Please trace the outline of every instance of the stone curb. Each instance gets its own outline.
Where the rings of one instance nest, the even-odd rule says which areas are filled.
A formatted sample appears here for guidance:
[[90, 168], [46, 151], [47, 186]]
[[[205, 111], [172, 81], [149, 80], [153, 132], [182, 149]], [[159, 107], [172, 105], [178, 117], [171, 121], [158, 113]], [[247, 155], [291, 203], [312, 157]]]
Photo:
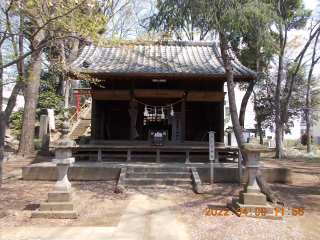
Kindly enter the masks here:
[[191, 170], [193, 183], [194, 190], [199, 194], [203, 194], [204, 193], [200, 178], [198, 172], [196, 168], [192, 167], [191, 166]]
[[117, 186], [115, 190], [115, 193], [121, 193], [125, 192], [125, 180], [127, 172], [127, 167], [123, 167], [125, 168], [121, 168], [120, 176], [118, 182]]
[[12, 178], [20, 175], [22, 176], [22, 169], [17, 169], [19, 170], [15, 170], [7, 173], [2, 174], [2, 178], [3, 180]]

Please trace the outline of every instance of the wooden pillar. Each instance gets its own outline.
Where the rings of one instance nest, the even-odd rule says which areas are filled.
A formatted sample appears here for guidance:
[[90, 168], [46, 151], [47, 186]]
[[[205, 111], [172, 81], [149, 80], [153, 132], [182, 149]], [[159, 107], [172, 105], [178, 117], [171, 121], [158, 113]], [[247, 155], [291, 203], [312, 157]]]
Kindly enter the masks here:
[[134, 140], [134, 134], [135, 118], [135, 102], [133, 97], [131, 100], [131, 121], [130, 134], [130, 138], [133, 143]]
[[190, 163], [190, 153], [188, 148], [186, 151], [186, 159], [185, 163]]
[[181, 103], [181, 142], [185, 142], [185, 98]]
[[96, 106], [96, 101], [93, 97], [92, 99], [92, 103], [91, 116], [91, 142], [94, 142], [95, 136], [95, 126], [96, 126], [95, 122]]
[[97, 162], [102, 162], [102, 151], [99, 147], [98, 151], [98, 155]]
[[101, 115], [100, 130], [100, 138], [101, 140], [105, 140], [104, 132], [105, 118], [105, 104], [102, 104], [101, 109]]
[[224, 143], [224, 99], [222, 99], [220, 103], [220, 142], [223, 143]]
[[157, 148], [156, 157], [156, 163], [160, 163], [161, 162], [160, 157], [160, 150], [161, 149]]
[[127, 151], [127, 162], [131, 162], [131, 151], [129, 148]]
[[114, 140], [114, 135], [113, 137], [111, 130], [112, 132], [111, 125], [112, 127], [111, 122], [112, 124], [111, 119], [111, 104], [112, 103], [108, 102], [107, 109], [106, 124], [107, 140]]

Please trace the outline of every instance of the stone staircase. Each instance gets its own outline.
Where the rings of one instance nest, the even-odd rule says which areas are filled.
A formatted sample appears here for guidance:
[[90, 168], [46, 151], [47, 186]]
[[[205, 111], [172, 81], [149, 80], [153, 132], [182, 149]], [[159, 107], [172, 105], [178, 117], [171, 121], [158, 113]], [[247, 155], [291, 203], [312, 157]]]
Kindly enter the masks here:
[[82, 137], [86, 135], [87, 137], [91, 132], [86, 130], [91, 126], [91, 108], [79, 121], [79, 122], [73, 131], [70, 133], [69, 138], [70, 139], [76, 141], [78, 144]]
[[174, 186], [179, 185], [192, 184], [191, 174], [191, 170], [189, 167], [183, 168], [162, 168], [156, 167], [158, 168], [146, 167], [128, 167], [124, 181], [125, 188], [136, 188], [140, 187], [149, 188], [159, 187]]

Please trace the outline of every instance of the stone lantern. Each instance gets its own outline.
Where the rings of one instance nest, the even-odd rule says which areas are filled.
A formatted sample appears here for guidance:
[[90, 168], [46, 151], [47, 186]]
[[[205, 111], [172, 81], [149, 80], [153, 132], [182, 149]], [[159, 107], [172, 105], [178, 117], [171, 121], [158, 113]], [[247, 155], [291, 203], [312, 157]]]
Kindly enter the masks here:
[[72, 156], [72, 148], [77, 146], [76, 142], [69, 139], [68, 133], [71, 131], [69, 129], [70, 125], [67, 121], [61, 123], [59, 132], [61, 132], [60, 138], [52, 143], [49, 147], [56, 148], [55, 153], [55, 157], [51, 162], [57, 165], [58, 173], [58, 179], [54, 186], [52, 191], [48, 193], [48, 198], [47, 202], [41, 204], [40, 209], [32, 213], [31, 217], [36, 218], [77, 218], [80, 213], [85, 209], [86, 203], [80, 197], [76, 195], [76, 191], [74, 187], [73, 189], [67, 177], [67, 173], [71, 163], [75, 162], [75, 160]]
[[232, 203], [228, 203], [228, 208], [242, 217], [246, 216], [250, 217], [256, 217], [256, 216], [273, 218], [277, 216], [274, 215], [274, 208], [267, 203], [266, 196], [261, 193], [261, 189], [257, 183], [256, 178], [257, 173], [262, 164], [260, 162], [260, 153], [266, 150], [262, 145], [258, 144], [256, 138], [252, 137], [248, 137], [248, 143], [243, 144], [240, 148], [242, 152], [244, 160], [242, 164], [246, 166], [246, 170], [248, 174], [248, 179], [245, 185], [243, 190], [239, 192], [239, 199], [233, 199]]

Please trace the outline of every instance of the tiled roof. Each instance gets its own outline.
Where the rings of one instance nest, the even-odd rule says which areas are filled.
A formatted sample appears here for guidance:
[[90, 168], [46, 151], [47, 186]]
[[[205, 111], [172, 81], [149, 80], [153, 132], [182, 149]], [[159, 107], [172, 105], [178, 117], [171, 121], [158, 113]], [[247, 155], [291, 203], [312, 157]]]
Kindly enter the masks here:
[[[210, 42], [191, 42], [175, 43], [171, 42], [166, 45], [157, 45], [153, 44], [145, 45], [136, 45], [132, 44], [113, 46], [107, 46], [100, 48], [93, 45], [93, 44], [85, 46], [76, 60], [70, 66], [75, 67], [82, 72], [90, 72], [110, 74], [145, 74], [150, 75], [154, 74], [187, 75], [225, 75], [225, 69], [218, 49], [216, 43]], [[232, 62], [235, 76], [254, 76], [256, 73], [243, 66], [235, 56], [233, 52], [229, 49], [229, 54], [234, 59]]]

